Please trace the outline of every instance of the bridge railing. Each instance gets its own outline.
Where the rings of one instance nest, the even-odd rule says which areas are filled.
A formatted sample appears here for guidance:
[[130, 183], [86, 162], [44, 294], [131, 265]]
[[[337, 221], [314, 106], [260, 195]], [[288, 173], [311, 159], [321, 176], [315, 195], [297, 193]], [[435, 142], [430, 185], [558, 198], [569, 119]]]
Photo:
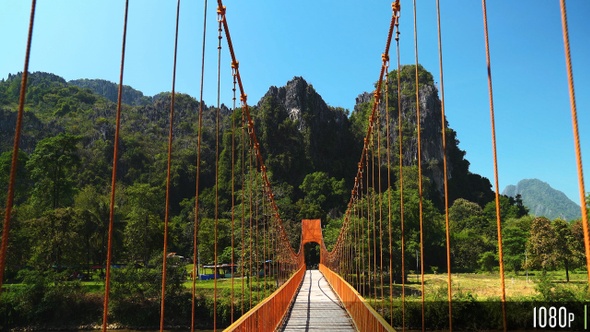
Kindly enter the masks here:
[[396, 332], [385, 320], [381, 315], [377, 313], [355, 289], [346, 281], [340, 276], [324, 265], [320, 264], [319, 268], [325, 277], [351, 317], [358, 331], [387, 331]]
[[303, 266], [278, 289], [265, 299], [246, 313], [223, 331], [229, 332], [232, 331], [274, 331], [279, 327], [293, 300], [305, 275], [306, 268]]

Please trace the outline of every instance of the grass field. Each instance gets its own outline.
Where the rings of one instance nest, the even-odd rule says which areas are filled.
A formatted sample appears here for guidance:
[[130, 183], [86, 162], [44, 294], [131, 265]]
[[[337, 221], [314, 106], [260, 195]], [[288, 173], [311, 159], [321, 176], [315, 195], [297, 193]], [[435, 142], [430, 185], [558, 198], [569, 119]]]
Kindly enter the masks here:
[[[458, 273], [451, 276], [452, 290], [453, 294], [470, 294], [479, 300], [483, 300], [501, 297], [501, 283], [499, 273]], [[542, 273], [539, 271], [528, 272], [528, 276], [523, 273], [516, 275], [512, 273], [505, 274], [505, 289], [507, 299], [513, 298], [532, 297], [538, 295], [537, 288], [537, 283]], [[584, 287], [587, 283], [587, 275], [586, 271], [570, 272], [570, 282], [566, 284], [564, 271], [551, 271], [546, 273], [548, 278], [554, 284], [570, 289], [575, 292], [580, 292], [584, 291]], [[426, 295], [439, 294], [446, 296], [447, 284], [447, 274], [425, 274], [425, 291]], [[410, 295], [420, 296], [421, 286], [419, 275], [409, 275], [409, 282], [406, 286], [406, 294]]]
[[[501, 286], [499, 273], [456, 273], [451, 276], [453, 294], [471, 294], [475, 299], [483, 301], [501, 297]], [[532, 298], [539, 295], [537, 285], [542, 272], [538, 271], [532, 271], [527, 274], [523, 273], [518, 274], [510, 273], [505, 274], [505, 287], [507, 299], [516, 298]], [[570, 272], [570, 282], [566, 284], [564, 271], [547, 271], [548, 280], [558, 286], [569, 289], [574, 292], [584, 292], [587, 281], [587, 272], [583, 271]], [[425, 274], [425, 293], [428, 298], [437, 297], [446, 301], [447, 291], [447, 274]], [[412, 297], [420, 298], [421, 286], [420, 275], [409, 275], [406, 285], [406, 295], [410, 301]], [[215, 286], [213, 279], [204, 281], [197, 281], [196, 288], [204, 290], [212, 290]], [[231, 289], [231, 279], [218, 279], [217, 284], [218, 289], [225, 290]], [[241, 290], [242, 284], [242, 278], [234, 278], [234, 290]], [[394, 295], [399, 297], [401, 293], [401, 285], [397, 283], [394, 287]], [[193, 281], [186, 281], [185, 286], [190, 289]], [[388, 285], [384, 285], [385, 294], [388, 295]], [[270, 276], [266, 282], [273, 283], [274, 281]], [[244, 284], [247, 289], [249, 283], [245, 279]], [[251, 280], [255, 285], [260, 281]]]
[[[452, 274], [452, 294], [469, 294], [478, 300], [484, 301], [493, 298], [501, 298], [501, 287], [499, 273], [460, 273]], [[537, 296], [537, 283], [541, 275], [541, 271], [531, 271], [528, 275], [509, 273], [505, 274], [505, 287], [507, 299], [514, 298], [531, 298]], [[553, 283], [574, 292], [584, 292], [587, 281], [587, 274], [585, 270], [570, 272], [570, 282], [566, 284], [564, 271], [547, 271], [547, 278]], [[429, 298], [435, 297], [444, 300], [447, 295], [447, 273], [425, 274], [425, 295]], [[230, 290], [232, 286], [231, 278], [217, 279], [217, 286], [213, 280], [198, 280], [196, 286], [198, 290], [202, 290], [205, 295], [212, 292], [215, 287], [221, 290]], [[419, 299], [421, 292], [420, 275], [410, 274], [406, 285], [406, 297], [410, 300], [414, 297]], [[82, 286], [88, 293], [104, 293], [104, 281], [99, 280], [98, 276], [94, 276], [94, 280], [81, 282]], [[236, 291], [241, 291], [243, 281], [247, 290], [250, 282], [255, 286], [264, 281], [255, 278], [247, 279], [235, 278], [232, 285]], [[394, 297], [401, 297], [401, 285], [397, 283], [394, 287]], [[23, 287], [23, 284], [4, 284], [5, 288], [16, 288]], [[183, 285], [188, 289], [192, 289], [192, 280], [187, 280]], [[389, 286], [384, 284], [384, 292], [387, 297], [389, 293]], [[275, 280], [271, 277], [267, 277], [267, 284], [274, 284]]]
[[[496, 300], [501, 299], [501, 284], [499, 272], [487, 273], [456, 273], [451, 275], [452, 293], [454, 298], [472, 298], [477, 301]], [[505, 274], [505, 292], [507, 300], [531, 300], [538, 299], [541, 295], [538, 290], [542, 271], [532, 271], [527, 274], [523, 273], [518, 274], [510, 273]], [[587, 296], [587, 274], [585, 270], [570, 272], [570, 282], [565, 282], [565, 271], [550, 271], [546, 273], [545, 285], [549, 285], [552, 290], [566, 291], [575, 294], [580, 298]], [[431, 273], [424, 276], [424, 290], [426, 300], [446, 301], [448, 297], [447, 290], [447, 273], [435, 274]], [[421, 275], [409, 274], [405, 286], [405, 295], [407, 301], [421, 300]], [[393, 284], [393, 297], [399, 299], [402, 292], [402, 284]], [[359, 291], [366, 299], [375, 299], [375, 294], [363, 289], [361, 283]], [[387, 276], [383, 288], [383, 294], [387, 299], [389, 296], [389, 288]], [[379, 277], [377, 282], [371, 290], [377, 292], [377, 299], [381, 294]]]
[[[546, 308], [559, 305], [576, 318], [568, 323], [569, 330], [581, 330], [584, 314], [584, 304], [588, 299], [588, 284], [586, 271], [570, 272], [570, 282], [565, 282], [565, 271], [548, 271], [545, 278], [541, 278], [543, 274], [539, 271], [517, 274], [509, 273], [505, 274], [506, 307], [506, 316], [503, 316], [501, 301], [501, 285], [499, 273], [458, 273], [452, 275], [452, 292], [453, 328], [458, 330], [479, 331], [501, 331], [503, 317], [509, 329], [532, 330], [535, 319], [533, 315], [534, 307], [540, 306]], [[422, 302], [420, 276], [413, 274], [408, 277], [408, 281], [405, 285], [405, 306], [401, 300], [401, 284], [394, 285], [393, 301], [389, 301], [389, 285], [384, 286], [385, 301], [369, 293], [365, 297], [369, 304], [387, 320], [400, 327], [404, 320], [407, 330], [420, 329], [423, 319], [428, 329], [446, 331], [448, 327], [448, 312], [449, 308], [447, 286], [447, 274], [425, 274], [424, 293], [425, 307]], [[380, 296], [381, 289], [376, 286], [376, 290]]]

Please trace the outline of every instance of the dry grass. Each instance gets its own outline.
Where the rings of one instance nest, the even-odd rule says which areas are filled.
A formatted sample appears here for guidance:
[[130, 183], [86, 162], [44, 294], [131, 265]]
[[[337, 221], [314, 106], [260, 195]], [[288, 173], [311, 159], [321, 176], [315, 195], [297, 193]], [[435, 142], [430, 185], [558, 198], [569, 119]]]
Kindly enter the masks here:
[[[498, 274], [457, 274], [452, 276], [452, 290], [454, 294], [459, 293], [470, 293], [479, 299], [483, 300], [494, 297], [499, 298], [501, 295], [501, 282]], [[536, 295], [535, 284], [532, 279], [527, 280], [523, 278], [510, 277], [505, 279], [506, 297], [520, 297], [525, 296], [527, 297]], [[426, 292], [431, 291], [437, 288], [442, 288], [446, 289], [447, 283], [447, 275], [439, 275], [429, 275], [425, 276], [425, 287], [428, 285]]]
[[[453, 294], [470, 294], [479, 300], [483, 300], [501, 297], [501, 283], [499, 273], [460, 273], [451, 275]], [[521, 297], [533, 297], [537, 295], [536, 284], [541, 272], [532, 272], [527, 276], [523, 274], [518, 275], [508, 274], [505, 277], [505, 287], [507, 299]], [[579, 273], [570, 273], [570, 282], [565, 284], [565, 274], [562, 270], [548, 273], [548, 275], [551, 281], [555, 283], [570, 287], [574, 290], [579, 290], [580, 286], [587, 282], [585, 272]], [[447, 274], [427, 274], [425, 277], [425, 292], [427, 296], [437, 292], [444, 292], [446, 295], [447, 279]], [[419, 295], [421, 290], [420, 277], [412, 274], [409, 278], [410, 284], [405, 285], [411, 294]]]

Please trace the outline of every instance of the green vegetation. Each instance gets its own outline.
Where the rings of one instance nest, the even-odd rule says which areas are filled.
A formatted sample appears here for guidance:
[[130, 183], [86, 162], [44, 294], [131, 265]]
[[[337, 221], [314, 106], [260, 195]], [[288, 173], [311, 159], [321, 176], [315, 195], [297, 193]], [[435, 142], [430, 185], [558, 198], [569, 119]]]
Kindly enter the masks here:
[[[47, 272], [22, 270], [19, 275], [23, 280], [18, 284], [8, 284], [0, 296], [0, 317], [4, 317], [0, 325], [1, 329], [21, 328], [25, 327], [39, 329], [55, 328], [76, 330], [83, 326], [96, 326], [102, 323], [104, 284], [98, 271], [91, 274], [93, 279], [99, 281], [78, 281], [66, 272], [58, 273], [48, 269]], [[129, 266], [113, 270], [109, 311], [111, 316], [110, 322], [116, 322], [122, 326], [137, 327], [158, 327], [161, 296], [161, 268], [140, 268]], [[174, 264], [168, 268], [166, 293], [167, 323], [172, 326], [190, 326], [191, 295], [192, 281], [187, 280], [187, 271], [181, 261], [170, 261]], [[264, 278], [253, 277], [244, 282], [245, 289], [242, 296], [242, 278], [234, 278], [234, 315], [239, 316], [271, 293], [276, 289], [276, 280], [270, 277]], [[213, 317], [214, 280], [196, 282], [196, 306], [197, 328], [210, 328]], [[217, 317], [220, 326], [228, 326], [230, 321], [231, 292], [231, 279], [222, 279], [217, 282], [218, 299], [217, 303], [218, 311]]]
[[[15, 201], [11, 225], [5, 289], [0, 300], [0, 317], [6, 317], [4, 327], [27, 327], [42, 321], [48, 326], [59, 327], [66, 320], [73, 326], [100, 322], [102, 280], [98, 271], [105, 266], [116, 107], [113, 101], [113, 86], [103, 81], [82, 80], [70, 83], [53, 74], [31, 73], [27, 91], [24, 127], [19, 155]], [[284, 227], [293, 248], [299, 248], [300, 219], [321, 218], [327, 247], [333, 246], [341, 228], [367, 125], [370, 100], [362, 100], [353, 112], [326, 105], [313, 87], [298, 77], [282, 88], [273, 87], [251, 112]], [[113, 321], [129, 326], [154, 326], [151, 316], [159, 310], [162, 236], [165, 202], [165, 181], [167, 162], [167, 135], [171, 94], [162, 93], [150, 98], [129, 88], [124, 98], [114, 214], [113, 263], [124, 268], [114, 269], [111, 313]], [[276, 281], [258, 280], [255, 269], [245, 268], [249, 256], [256, 262], [272, 258], [272, 232], [262, 239], [256, 233], [267, 226], [268, 216], [260, 190], [247, 193], [261, 181], [250, 158], [246, 130], [240, 126], [242, 110], [204, 106], [199, 187], [199, 258], [202, 265], [214, 262], [214, 234], [217, 229], [217, 256], [220, 263], [234, 262], [240, 266], [238, 274], [246, 277], [245, 286], [265, 294], [276, 286]], [[469, 171], [469, 164], [458, 144], [457, 133], [449, 128], [447, 151], [451, 168], [449, 191], [453, 272], [495, 271], [497, 264], [496, 216], [494, 197], [489, 180]], [[518, 276], [533, 269], [550, 274], [558, 270], [567, 281], [583, 263], [581, 222], [530, 217], [520, 198], [500, 197], [506, 268]], [[192, 259], [196, 176], [199, 101], [187, 95], [176, 95], [173, 151], [168, 251]], [[396, 73], [391, 71], [390, 109], [379, 109], [382, 119], [388, 113], [393, 128], [397, 128], [397, 114], [402, 111], [404, 194], [406, 261], [415, 262], [420, 242], [418, 231], [418, 172], [415, 163], [414, 66], [403, 66], [401, 74], [402, 110], [397, 110]], [[440, 110], [436, 107], [425, 111], [424, 150], [432, 158], [424, 161], [423, 198], [425, 263], [428, 270], [446, 270], [443, 199], [441, 193]], [[0, 81], [0, 183], [8, 183], [21, 74]], [[398, 157], [399, 145], [396, 132], [391, 135], [391, 167], [386, 164], [384, 151], [379, 167], [384, 180], [390, 175], [393, 189], [371, 185], [369, 199], [359, 202], [360, 206], [391, 200], [392, 239], [395, 257], [401, 255]], [[169, 264], [167, 324], [185, 325], [191, 305], [184, 262]], [[199, 316], [206, 324], [212, 320], [210, 282], [201, 282], [197, 296]], [[433, 106], [438, 104], [432, 75], [420, 67], [420, 87]], [[389, 233], [383, 228], [358, 234], [363, 240], [381, 238], [377, 253], [388, 253]], [[228, 283], [220, 282], [219, 321], [226, 325], [229, 316]], [[396, 282], [401, 281], [402, 269], [397, 258], [392, 266]], [[217, 142], [219, 142], [219, 188], [215, 188]], [[253, 228], [242, 233], [239, 225], [245, 219]], [[221, 132], [215, 132], [218, 113]], [[76, 277], [92, 276], [92, 281], [80, 280]], [[0, 199], [6, 200], [5, 190], [0, 190]], [[241, 295], [235, 305], [242, 309]], [[232, 257], [232, 235], [235, 249]]]
[[[571, 330], [582, 330], [584, 305], [588, 299], [587, 273], [584, 269], [575, 272], [570, 283], [562, 283], [561, 272], [548, 272], [536, 271], [525, 274], [507, 273], [506, 278], [506, 300], [508, 330], [532, 329], [534, 307], [565, 306], [568, 311], [576, 314], [576, 319], [571, 326]], [[474, 331], [487, 330], [502, 330], [502, 313], [500, 280], [498, 272], [490, 273], [465, 274], [461, 273], [453, 274], [452, 279], [453, 309], [453, 329]], [[446, 274], [427, 274], [425, 278], [426, 326], [433, 330], [448, 330], [448, 295]], [[405, 327], [413, 330], [421, 328], [421, 286], [417, 275], [411, 275], [410, 283], [406, 284]], [[390, 321], [391, 317], [390, 305], [392, 305], [394, 326], [401, 327], [402, 319], [401, 285], [394, 285], [394, 302], [374, 300], [370, 294], [367, 298], [375, 310], [383, 310], [386, 320]], [[384, 290], [387, 298], [390, 292], [387, 285]]]

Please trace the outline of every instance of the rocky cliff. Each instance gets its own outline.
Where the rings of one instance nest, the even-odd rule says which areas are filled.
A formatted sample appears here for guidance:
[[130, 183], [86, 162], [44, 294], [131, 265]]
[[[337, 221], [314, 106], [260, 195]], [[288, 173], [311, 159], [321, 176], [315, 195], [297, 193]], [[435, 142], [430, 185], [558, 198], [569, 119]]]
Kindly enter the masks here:
[[[71, 85], [77, 86], [81, 88], [86, 88], [99, 95], [103, 96], [112, 102], [116, 103], [118, 98], [118, 84], [108, 81], [100, 79], [78, 79], [67, 82]], [[143, 93], [124, 84], [123, 88], [122, 103], [133, 106], [146, 105], [151, 104], [152, 98], [144, 95]]]
[[[442, 137], [442, 120], [441, 102], [438, 96], [438, 92], [431, 74], [419, 66], [419, 92], [421, 139], [421, 159], [423, 175], [430, 184], [430, 188], [426, 188], [431, 198], [440, 205], [444, 196], [444, 183]], [[446, 127], [447, 152], [447, 171], [449, 183], [449, 201], [451, 205], [455, 198], [461, 197], [483, 205], [494, 198], [489, 180], [469, 171], [469, 162], [464, 159], [465, 152], [459, 148], [456, 132], [450, 128], [446, 119], [444, 119]], [[402, 128], [403, 154], [402, 158], [404, 166], [417, 166], [418, 146], [416, 100], [415, 65], [407, 65], [401, 67], [400, 76], [400, 99]], [[399, 124], [397, 71], [392, 71], [389, 75], [389, 106], [388, 110], [390, 133], [390, 153], [392, 165], [399, 165]], [[373, 97], [373, 93], [363, 93], [357, 97], [357, 102], [352, 117], [356, 117], [366, 119], [370, 110]], [[380, 119], [386, 119], [385, 103], [379, 106]], [[381, 127], [382, 134], [385, 138], [385, 128]], [[362, 127], [366, 129], [366, 123], [362, 122]]]
[[350, 123], [347, 112], [343, 109], [328, 106], [314, 88], [301, 77], [295, 77], [283, 87], [271, 87], [255, 108], [254, 115], [257, 120], [257, 125], [263, 152], [267, 155], [267, 161], [274, 174], [281, 180], [298, 186], [305, 175], [315, 171], [324, 171], [337, 178], [345, 178], [350, 181], [354, 175], [356, 160], [360, 154], [360, 147], [355, 143], [350, 131]]

